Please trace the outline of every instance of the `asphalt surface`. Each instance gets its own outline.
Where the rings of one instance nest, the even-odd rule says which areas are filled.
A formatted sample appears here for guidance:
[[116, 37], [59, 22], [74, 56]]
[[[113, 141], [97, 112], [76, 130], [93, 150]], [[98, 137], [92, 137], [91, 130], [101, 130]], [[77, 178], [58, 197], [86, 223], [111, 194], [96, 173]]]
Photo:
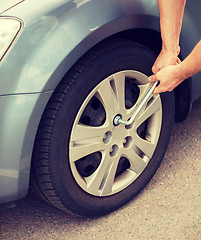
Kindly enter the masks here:
[[72, 240], [90, 240], [94, 239], [105, 240], [127, 239], [128, 240], [161, 240], [165, 239], [182, 240], [197, 240], [201, 239], [201, 143], [201, 101], [199, 100], [194, 105], [189, 117], [183, 122], [179, 124], [175, 124], [168, 150], [160, 167], [150, 182], [140, 194], [128, 204], [122, 208], [104, 217], [91, 219], [81, 217], [71, 216], [48, 205], [39, 199], [31, 192], [23, 199], [9, 205], [0, 206], [0, 239], [18, 240], [35, 239], [50, 240], [54, 239], [63, 240], [67, 239]]

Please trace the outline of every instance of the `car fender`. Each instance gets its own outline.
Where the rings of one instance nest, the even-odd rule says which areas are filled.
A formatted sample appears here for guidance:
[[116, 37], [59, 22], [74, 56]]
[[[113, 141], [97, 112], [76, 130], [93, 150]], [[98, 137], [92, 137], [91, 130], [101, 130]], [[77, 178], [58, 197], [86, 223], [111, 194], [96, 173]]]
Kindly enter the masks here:
[[[24, 23], [24, 28], [20, 37], [2, 63], [3, 67], [0, 69], [0, 73], [2, 77], [0, 95], [44, 92], [54, 90], [62, 78], [79, 58], [91, 48], [101, 41], [115, 34], [129, 29], [144, 28], [151, 29], [159, 31], [159, 20], [157, 2], [148, 0], [144, 1], [134, 1], [130, 0], [124, 1], [116, 0], [90, 1], [73, 0], [75, 1], [59, 1], [55, 4], [44, 1], [42, 6], [35, 1], [34, 8], [29, 11], [31, 1], [26, 1], [16, 7], [9, 10], [5, 14], [19, 17]], [[7, 77], [8, 68], [12, 68], [12, 72]]]

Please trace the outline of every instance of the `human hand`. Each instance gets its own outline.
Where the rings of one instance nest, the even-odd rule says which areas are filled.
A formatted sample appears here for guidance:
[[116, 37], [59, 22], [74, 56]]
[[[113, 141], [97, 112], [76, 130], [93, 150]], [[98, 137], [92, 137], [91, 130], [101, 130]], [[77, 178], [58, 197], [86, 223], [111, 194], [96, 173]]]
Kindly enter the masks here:
[[181, 62], [179, 58], [177, 57], [180, 51], [180, 50], [179, 46], [178, 49], [177, 53], [170, 52], [163, 49], [161, 51], [154, 64], [152, 68], [152, 72], [155, 74], [163, 68], [170, 65], [175, 65], [180, 63]]
[[183, 75], [181, 65], [179, 64], [177, 65], [170, 65], [163, 68], [154, 75], [153, 75], [149, 77], [149, 81], [152, 83], [156, 81], [159, 81], [160, 83], [155, 89], [153, 93], [153, 94], [157, 94], [168, 91], [171, 91], [182, 82], [185, 78]]

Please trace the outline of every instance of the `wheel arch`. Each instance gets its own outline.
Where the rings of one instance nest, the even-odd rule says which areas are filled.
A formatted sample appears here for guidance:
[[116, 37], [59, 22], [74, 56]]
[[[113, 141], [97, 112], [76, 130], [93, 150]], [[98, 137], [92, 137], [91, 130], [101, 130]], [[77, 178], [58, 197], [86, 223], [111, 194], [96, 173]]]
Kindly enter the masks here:
[[[51, 57], [57, 60], [55, 67], [49, 74], [48, 78], [44, 80], [40, 87], [37, 91], [43, 92], [51, 90], [54, 90], [61, 80], [79, 59], [85, 55], [88, 51], [100, 44], [109, 39], [122, 38], [126, 38], [142, 44], [158, 52], [160, 47], [157, 46], [157, 44], [149, 44], [151, 42], [146, 39], [144, 34], [149, 34], [151, 39], [156, 39], [158, 43], [159, 29], [159, 21], [158, 17], [141, 14], [143, 15], [126, 16], [111, 20], [105, 23], [101, 26], [94, 30], [88, 29], [88, 32], [85, 32], [84, 36], [81, 38], [74, 39], [74, 42], [69, 45], [65, 51], [65, 55], [57, 57], [55, 52]], [[45, 51], [36, 54], [37, 60], [45, 57]], [[43, 48], [48, 50], [47, 42], [44, 42], [43, 46], [40, 47], [40, 52]], [[76, 32], [81, 31], [81, 29], [77, 29]], [[52, 42], [48, 45], [51, 46]], [[71, 34], [75, 35], [75, 32]], [[54, 38], [51, 40], [54, 41]]]
[[[128, 19], [121, 20], [120, 29], [111, 33], [111, 29], [117, 24], [116, 21], [107, 25], [102, 27], [93, 33], [88, 36], [79, 43], [61, 63], [58, 67], [53, 74], [51, 78], [55, 78], [55, 76], [62, 73], [63, 78], [75, 63], [91, 49], [95, 47], [99, 44], [110, 39], [114, 40], [120, 38], [128, 39], [141, 44], [147, 47], [156, 53], [156, 57], [160, 53], [162, 44], [160, 32], [158, 29], [157, 24], [154, 19], [155, 24], [150, 29], [150, 22], [151, 18], [149, 16], [147, 19], [147, 23], [140, 24], [136, 24], [134, 28], [128, 25], [125, 30], [121, 27], [124, 26], [124, 21], [128, 22]], [[180, 122], [184, 120], [188, 115], [190, 111], [192, 103], [192, 79], [190, 78], [183, 82], [174, 90], [175, 98], [175, 121]], [[59, 84], [60, 80], [56, 82], [54, 89]], [[183, 59], [181, 51], [180, 56], [181, 61]], [[66, 65], [68, 70], [68, 71], [64, 70]], [[52, 81], [50, 80], [47, 84], [48, 84]], [[105, 36], [102, 34], [104, 32]], [[110, 32], [110, 34], [107, 33]]]
[[[135, 42], [139, 43], [147, 47], [156, 53], [156, 56], [160, 53], [162, 44], [160, 30], [159, 32], [157, 28], [153, 29], [147, 28], [138, 27], [134, 28], [130, 28], [114, 34], [108, 36], [101, 41], [102, 42], [106, 41], [109, 39], [113, 39], [115, 42], [115, 39], [121, 38], [131, 40]], [[182, 82], [179, 86], [175, 88], [174, 92], [175, 98], [175, 122], [180, 122], [184, 120], [188, 115], [190, 111], [192, 104], [192, 79], [190, 78]], [[90, 47], [92, 48], [96, 46], [101, 43], [97, 43]], [[182, 51], [179, 57], [182, 61], [183, 58], [182, 55]], [[75, 60], [75, 62], [72, 66], [77, 62]], [[84, 55], [88, 50], [83, 54]]]

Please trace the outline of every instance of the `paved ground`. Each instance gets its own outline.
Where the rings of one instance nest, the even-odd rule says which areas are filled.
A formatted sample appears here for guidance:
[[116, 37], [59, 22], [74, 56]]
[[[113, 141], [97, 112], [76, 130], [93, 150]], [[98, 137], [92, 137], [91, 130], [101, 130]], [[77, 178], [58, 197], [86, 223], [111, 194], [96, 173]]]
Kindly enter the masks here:
[[93, 219], [89, 219], [70, 216], [45, 204], [38, 199], [30, 192], [27, 197], [6, 208], [0, 207], [0, 239], [18, 240], [35, 239], [50, 240], [54, 239], [63, 240], [89, 240], [93, 239], [106, 240], [124, 239], [131, 240], [161, 240], [165, 239], [182, 240], [197, 240], [201, 239], [201, 143], [201, 100], [194, 104], [191, 114], [183, 123], [175, 124], [170, 144], [167, 153], [161, 166], [151, 181], [143, 191], [132, 201], [127, 205], [115, 212], [104, 217]]

